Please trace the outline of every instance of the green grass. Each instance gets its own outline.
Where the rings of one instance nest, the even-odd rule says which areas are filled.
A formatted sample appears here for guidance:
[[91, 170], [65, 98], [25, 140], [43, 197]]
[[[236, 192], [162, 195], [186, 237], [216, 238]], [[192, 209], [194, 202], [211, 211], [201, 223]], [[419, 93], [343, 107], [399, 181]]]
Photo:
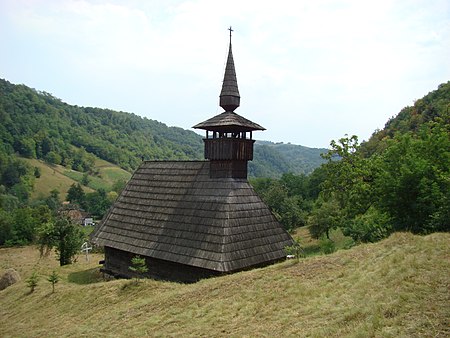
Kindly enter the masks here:
[[[304, 227], [298, 228], [291, 234], [294, 239], [298, 240], [303, 250], [303, 254], [308, 257], [308, 256], [312, 256], [325, 254], [324, 251], [326, 243], [326, 238], [320, 240], [312, 238], [310, 233], [308, 227]], [[336, 251], [343, 249], [347, 249], [353, 246], [354, 244], [353, 240], [349, 237], [344, 236], [340, 229], [335, 229], [330, 232], [330, 238], [334, 245]]]
[[[131, 174], [117, 166], [103, 160], [98, 159], [96, 162], [96, 168], [100, 174], [98, 176], [88, 175], [88, 187], [94, 190], [103, 189], [110, 192], [113, 185], [116, 181], [122, 180], [127, 181], [131, 178]], [[81, 183], [84, 175], [84, 173], [79, 172], [72, 170], [65, 170], [64, 173], [65, 176], [69, 177], [75, 181]]]
[[[50, 191], [54, 189], [60, 191], [60, 196], [63, 201], [66, 196], [68, 190], [73, 183], [76, 183], [76, 181], [69, 177], [65, 175], [66, 168], [62, 166], [58, 165], [51, 165], [42, 161], [35, 159], [31, 159], [21, 158], [31, 165], [33, 167], [38, 167], [41, 172], [41, 177], [35, 180], [34, 190], [31, 195], [32, 200], [33, 199], [50, 196]], [[93, 192], [93, 189], [86, 187], [84, 187], [85, 192]]]
[[[34, 167], [38, 167], [41, 172], [41, 177], [35, 180], [34, 189], [31, 196], [34, 199], [49, 196], [51, 190], [56, 189], [60, 192], [61, 199], [65, 200], [67, 192], [71, 185], [75, 183], [81, 183], [84, 173], [79, 172], [74, 170], [70, 170], [60, 165], [52, 165], [36, 159], [21, 158]], [[99, 171], [99, 176], [89, 175], [89, 183], [87, 187], [83, 186], [85, 193], [92, 192], [101, 188], [109, 192], [116, 181], [121, 180], [128, 181], [131, 177], [130, 173], [113, 164], [103, 160], [97, 159], [95, 163], [95, 168]]]
[[50, 274], [54, 268], [63, 279], [56, 287], [56, 292], [51, 295], [51, 284], [41, 279], [34, 293], [30, 294], [23, 281], [0, 292], [1, 299], [0, 316], [0, 336], [5, 337], [77, 337], [84, 336], [107, 337], [173, 337], [224, 337], [286, 336], [293, 337], [448, 337], [450, 333], [450, 296], [449, 285], [450, 265], [450, 234], [435, 234], [423, 237], [398, 232], [380, 243], [356, 246], [348, 250], [341, 250], [329, 255], [309, 257], [296, 262], [288, 261], [264, 268], [206, 280], [189, 285], [149, 280], [136, 284], [126, 280], [104, 281], [96, 271], [99, 255], [93, 255], [88, 263], [81, 256], [75, 265], [59, 268], [53, 256], [39, 260], [37, 249], [31, 247], [0, 249], [0, 270], [15, 266], [25, 280], [34, 269], [43, 275]]

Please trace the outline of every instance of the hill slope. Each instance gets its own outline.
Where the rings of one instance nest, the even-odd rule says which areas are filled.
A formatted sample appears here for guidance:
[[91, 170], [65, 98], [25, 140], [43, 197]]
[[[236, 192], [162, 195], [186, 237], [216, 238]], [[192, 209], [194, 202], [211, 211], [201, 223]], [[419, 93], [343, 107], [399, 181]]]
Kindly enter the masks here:
[[410, 133], [415, 134], [419, 132], [421, 127], [427, 123], [433, 122], [444, 125], [450, 125], [450, 81], [440, 84], [436, 90], [430, 92], [422, 98], [415, 101], [413, 106], [408, 106], [404, 108], [395, 116], [388, 120], [382, 130], [376, 130], [372, 135], [368, 141], [362, 144], [362, 150], [364, 155], [369, 156], [375, 153], [383, 152], [386, 148], [386, 144], [387, 140], [391, 139], [397, 134], [403, 134]]
[[[39, 168], [40, 172], [40, 177], [36, 178], [31, 196], [34, 199], [49, 196], [51, 191], [55, 189], [59, 191], [63, 200], [64, 200], [68, 190], [73, 183], [83, 183], [83, 178], [85, 174], [65, 167], [60, 165], [54, 165], [35, 159], [28, 159], [22, 158], [33, 167]], [[92, 192], [101, 188], [108, 192], [110, 191], [115, 183], [119, 181], [127, 182], [130, 178], [131, 174], [117, 166], [103, 160], [96, 159], [94, 169], [98, 173], [95, 175], [87, 175], [88, 183], [84, 188], [84, 192]]]
[[[0, 79], [0, 150], [10, 154], [16, 152], [25, 157], [43, 159], [51, 163], [63, 165], [79, 171], [88, 171], [92, 169], [92, 154], [131, 172], [140, 164], [143, 158], [149, 160], [190, 160], [203, 159], [203, 146], [202, 137], [194, 132], [175, 127], [169, 127], [162, 123], [132, 114], [105, 109], [73, 106], [67, 104], [47, 93], [37, 91], [23, 85], [14, 85], [5, 80]], [[286, 145], [280, 144], [267, 144], [263, 146], [256, 144], [255, 149], [255, 163], [250, 163], [250, 174], [256, 176], [280, 176], [284, 173], [290, 171], [297, 173], [309, 173], [321, 163], [320, 152], [304, 147], [289, 145], [289, 148], [298, 147], [287, 155], [283, 150]], [[74, 152], [74, 146], [78, 149], [83, 149]]]
[[310, 174], [316, 168], [326, 162], [320, 155], [328, 150], [324, 148], [310, 148], [299, 145], [280, 143], [275, 143], [267, 141], [256, 141], [255, 146], [255, 151], [254, 160], [249, 163], [249, 171], [251, 176], [258, 177], [277, 177], [289, 172], [299, 174]]
[[102, 282], [95, 271], [96, 263], [100, 256], [96, 255], [88, 263], [82, 257], [75, 265], [59, 268], [53, 257], [38, 260], [38, 251], [31, 247], [8, 249], [0, 249], [0, 270], [12, 267], [18, 269], [23, 278], [27, 278], [33, 269], [44, 275], [49, 275], [54, 268], [64, 278], [56, 287], [56, 292], [51, 295], [51, 285], [42, 278], [35, 292], [29, 295], [24, 281], [0, 292], [2, 301], [0, 309], [0, 336], [54, 337], [105, 336], [129, 337], [148, 336], [262, 336], [365, 337], [369, 336], [402, 337], [442, 337], [450, 335], [450, 293], [448, 277], [450, 273], [450, 234], [435, 234], [424, 237], [414, 236], [407, 233], [398, 233], [379, 243], [360, 246], [328, 255], [281, 263], [269, 267], [202, 281], [189, 285], [147, 280], [136, 286], [125, 280]]

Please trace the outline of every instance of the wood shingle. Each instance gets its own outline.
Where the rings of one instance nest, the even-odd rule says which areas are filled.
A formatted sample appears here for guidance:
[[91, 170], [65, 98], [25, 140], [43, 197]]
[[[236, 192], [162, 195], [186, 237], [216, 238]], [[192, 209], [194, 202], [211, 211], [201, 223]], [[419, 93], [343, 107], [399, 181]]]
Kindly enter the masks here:
[[223, 273], [231, 272], [282, 259], [285, 257], [284, 247], [292, 244], [292, 239], [276, 220], [268, 208], [254, 191], [246, 179], [222, 178], [211, 178], [209, 174], [209, 161], [186, 161], [158, 162], [148, 161], [142, 163], [105, 218], [92, 235], [96, 244], [128, 252], [134, 254], [187, 265]]

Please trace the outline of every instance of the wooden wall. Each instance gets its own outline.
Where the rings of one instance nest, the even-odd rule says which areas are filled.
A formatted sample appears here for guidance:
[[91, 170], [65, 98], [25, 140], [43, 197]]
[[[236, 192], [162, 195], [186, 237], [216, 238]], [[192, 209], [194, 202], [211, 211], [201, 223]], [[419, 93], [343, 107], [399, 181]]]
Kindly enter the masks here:
[[[146, 259], [148, 269], [148, 273], [144, 276], [150, 278], [180, 282], [189, 283], [195, 282], [201, 279], [207, 278], [220, 275], [220, 273], [214, 271], [181, 264], [152, 258], [144, 256], [140, 256]], [[131, 260], [135, 255], [135, 254], [105, 246], [105, 264], [103, 270], [105, 272], [119, 278], [131, 278], [135, 276], [133, 272], [129, 270], [129, 266], [131, 266]]]

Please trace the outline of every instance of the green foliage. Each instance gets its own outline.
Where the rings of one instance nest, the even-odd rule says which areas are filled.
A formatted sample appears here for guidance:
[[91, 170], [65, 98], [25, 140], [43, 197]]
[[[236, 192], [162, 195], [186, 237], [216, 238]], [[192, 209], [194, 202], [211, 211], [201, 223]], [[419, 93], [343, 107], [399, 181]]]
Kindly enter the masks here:
[[72, 203], [75, 203], [82, 207], [86, 206], [86, 196], [83, 189], [80, 184], [74, 184], [76, 183], [72, 184], [67, 193], [67, 195], [66, 200]]
[[[414, 107], [407, 107], [395, 118], [389, 121], [384, 130], [376, 132], [369, 141], [360, 146], [356, 136], [342, 138], [338, 142], [332, 141], [330, 151], [324, 157], [329, 161], [324, 167], [328, 175], [322, 184], [324, 197], [331, 196], [337, 200], [342, 214], [341, 227], [344, 233], [351, 236], [355, 241], [373, 242], [385, 237], [393, 231], [410, 231], [416, 233], [427, 233], [435, 231], [450, 231], [450, 116], [448, 110], [450, 103], [450, 81], [415, 103]], [[314, 209], [313, 215], [319, 211]]]
[[43, 256], [47, 256], [56, 244], [56, 239], [54, 233], [54, 225], [53, 221], [51, 222], [41, 223], [36, 230], [37, 236], [37, 241], [39, 245], [40, 256], [43, 257]]
[[266, 141], [256, 141], [254, 148], [254, 157], [253, 161], [249, 162], [249, 177], [264, 177], [279, 178], [284, 174], [288, 173], [305, 174], [310, 174], [316, 168], [325, 162], [319, 155], [327, 149], [308, 148], [298, 145], [279, 143], [274, 143]]
[[304, 254], [303, 249], [298, 239], [296, 240], [295, 240], [293, 245], [290, 246], [286, 246], [284, 249], [286, 253], [286, 255], [289, 255], [294, 256], [297, 262], [299, 261], [300, 257], [304, 257]]
[[39, 277], [37, 273], [37, 272], [34, 271], [32, 274], [26, 281], [27, 286], [30, 288], [30, 293], [34, 292], [34, 291], [38, 284]]
[[136, 282], [138, 282], [140, 278], [142, 278], [145, 273], [148, 272], [148, 267], [147, 267], [145, 258], [141, 257], [138, 254], [131, 259], [131, 266], [129, 266], [129, 270], [135, 273], [136, 275]]
[[13, 231], [12, 228], [13, 218], [10, 212], [0, 209], [0, 245], [4, 245], [7, 241], [11, 240]]
[[34, 167], [34, 177], [36, 178], [40, 178], [41, 174], [41, 171], [39, 167]]
[[376, 242], [388, 236], [392, 231], [392, 225], [391, 220], [387, 214], [380, 211], [372, 206], [364, 214], [356, 215], [353, 219], [348, 221], [342, 229], [344, 235], [352, 237], [356, 242]]
[[319, 243], [320, 248], [323, 253], [326, 254], [330, 254], [336, 251], [336, 247], [334, 242], [331, 239], [327, 238], [322, 238]]
[[54, 151], [50, 151], [43, 157], [45, 161], [51, 164], [61, 164], [62, 158], [58, 153]]
[[272, 212], [277, 218], [287, 231], [306, 224], [306, 217], [307, 212], [310, 208], [310, 201], [304, 199], [299, 193], [302, 189], [301, 188], [305, 182], [305, 176], [301, 175], [298, 176], [290, 174], [284, 174], [281, 179], [269, 179], [261, 178], [253, 179], [250, 181], [255, 190], [258, 194], [268, 206]]
[[135, 169], [141, 163], [141, 158], [158, 160], [169, 159], [201, 159], [203, 152], [203, 144], [200, 136], [193, 132], [179, 128], [169, 127], [161, 123], [134, 115], [105, 109], [70, 106], [47, 93], [41, 93], [22, 85], [14, 85], [4, 80], [0, 80], [0, 103], [2, 118], [1, 136], [10, 154], [16, 152], [26, 157], [43, 159], [50, 163], [61, 164], [78, 171], [93, 172], [95, 158], [91, 154], [118, 165], [127, 170]]
[[90, 182], [89, 175], [86, 173], [84, 173], [81, 181], [81, 184], [85, 186], [88, 186], [89, 182]]
[[422, 126], [416, 135], [409, 133], [394, 137], [383, 155], [382, 168], [376, 187], [378, 199], [377, 205], [392, 218], [393, 225], [395, 230], [406, 230], [418, 233], [426, 233], [434, 231], [449, 231], [450, 227], [448, 215], [450, 191], [450, 125], [438, 124], [433, 122]]
[[117, 179], [113, 185], [111, 190], [117, 192], [115, 193], [120, 194], [125, 187], [127, 183], [128, 182], [124, 179]]
[[336, 199], [332, 198], [325, 200], [323, 198], [319, 198], [315, 203], [314, 207], [308, 218], [308, 222], [309, 228], [310, 233], [313, 238], [318, 239], [325, 235], [327, 239], [330, 239], [330, 231], [339, 227], [343, 225], [343, 217], [344, 217]]
[[105, 190], [100, 189], [96, 192], [86, 194], [85, 200], [85, 204], [88, 211], [93, 215], [98, 218], [102, 218], [103, 216], [108, 210], [112, 204], [112, 200], [108, 196]]
[[84, 239], [83, 233], [80, 226], [72, 222], [66, 218], [57, 218], [54, 225], [54, 230], [53, 234], [55, 238], [56, 242], [56, 250], [59, 260], [61, 266], [71, 264], [74, 257], [79, 251], [82, 243]]
[[52, 285], [52, 293], [56, 292], [55, 291], [55, 285], [60, 279], [59, 275], [57, 274], [55, 270], [54, 269], [52, 273], [50, 276], [49, 275], [47, 279]]
[[79, 252], [84, 239], [84, 234], [80, 225], [73, 223], [70, 219], [63, 217], [57, 217], [54, 222], [48, 222], [40, 227], [38, 233], [38, 241], [40, 248], [41, 256], [46, 249], [47, 252], [54, 248], [55, 248], [60, 265], [61, 266], [71, 264], [75, 255]]
[[55, 189], [53, 189], [50, 193], [50, 195], [45, 199], [45, 203], [53, 213], [57, 213], [56, 212], [61, 206], [61, 202], [59, 198], [59, 191]]

